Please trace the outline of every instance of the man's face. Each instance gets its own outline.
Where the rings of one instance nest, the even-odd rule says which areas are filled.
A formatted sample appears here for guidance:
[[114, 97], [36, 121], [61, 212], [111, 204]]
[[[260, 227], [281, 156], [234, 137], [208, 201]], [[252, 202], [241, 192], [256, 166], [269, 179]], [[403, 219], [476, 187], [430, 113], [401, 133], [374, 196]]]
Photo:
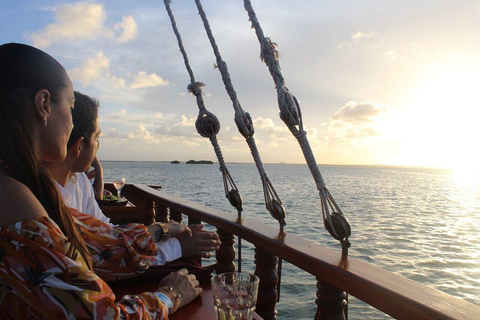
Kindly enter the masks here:
[[101, 131], [98, 125], [98, 117], [95, 123], [95, 130], [88, 141], [82, 141], [81, 144], [82, 144], [79, 158], [76, 159], [77, 172], [84, 172], [88, 171], [94, 158], [95, 158], [99, 147], [99, 138]]

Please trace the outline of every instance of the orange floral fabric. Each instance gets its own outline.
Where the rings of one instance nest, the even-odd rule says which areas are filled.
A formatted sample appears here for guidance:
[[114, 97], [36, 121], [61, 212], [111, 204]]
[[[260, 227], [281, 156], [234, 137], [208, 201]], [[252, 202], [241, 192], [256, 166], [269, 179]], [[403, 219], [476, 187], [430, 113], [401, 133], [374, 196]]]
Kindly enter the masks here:
[[119, 303], [115, 304], [115, 296], [107, 284], [95, 274], [87, 269], [84, 264], [53, 220], [47, 217], [26, 220], [7, 227], [2, 227], [0, 231], [0, 319], [123, 319], [127, 320], [140, 319], [168, 319], [168, 310], [153, 293], [144, 293], [140, 295], [128, 295], [123, 297]]
[[133, 223], [119, 227], [105, 223], [93, 217], [70, 208], [70, 212], [80, 229], [81, 233], [94, 261], [94, 272], [106, 281], [114, 281], [134, 277], [139, 275], [146, 271], [152, 264], [157, 254], [158, 250], [152, 237], [145, 226], [141, 224]]

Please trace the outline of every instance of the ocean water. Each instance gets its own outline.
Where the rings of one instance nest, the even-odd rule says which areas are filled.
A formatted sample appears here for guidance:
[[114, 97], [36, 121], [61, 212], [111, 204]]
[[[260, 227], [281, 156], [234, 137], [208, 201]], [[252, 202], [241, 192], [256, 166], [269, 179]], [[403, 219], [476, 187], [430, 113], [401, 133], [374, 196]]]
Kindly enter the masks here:
[[[354, 257], [480, 306], [480, 176], [457, 176], [448, 170], [436, 169], [360, 166], [319, 166], [321, 172], [332, 195], [350, 221], [352, 228], [350, 255]], [[105, 181], [112, 181], [119, 177], [125, 177], [128, 183], [147, 183], [161, 185], [164, 192], [183, 197], [191, 201], [218, 208], [236, 214], [224, 196], [221, 175], [218, 165], [193, 165], [150, 162], [102, 162], [105, 174]], [[287, 210], [287, 222], [286, 231], [339, 251], [340, 247], [337, 241], [332, 239], [323, 226], [319, 197], [307, 165], [265, 165], [268, 175]], [[278, 319], [313, 319], [316, 309], [315, 303], [316, 281], [314, 277], [284, 261], [282, 277], [281, 300], [277, 305]], [[228, 168], [242, 195], [244, 203], [243, 215], [273, 226], [278, 225], [265, 209], [260, 178], [254, 164], [228, 164]], [[387, 319], [391, 318], [350, 295], [349, 300], [349, 319]], [[243, 240], [243, 271], [254, 271], [252, 246]]]

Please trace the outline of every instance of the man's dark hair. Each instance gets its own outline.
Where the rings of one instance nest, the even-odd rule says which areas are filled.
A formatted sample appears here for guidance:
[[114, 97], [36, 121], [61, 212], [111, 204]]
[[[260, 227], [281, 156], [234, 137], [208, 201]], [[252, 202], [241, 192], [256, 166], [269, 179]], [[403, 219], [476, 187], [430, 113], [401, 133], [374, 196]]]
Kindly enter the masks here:
[[72, 114], [73, 122], [74, 126], [67, 145], [68, 148], [74, 144], [79, 138], [83, 137], [85, 145], [89, 148], [90, 139], [96, 128], [95, 124], [98, 116], [99, 101], [76, 91], [74, 93], [75, 97], [74, 108]]

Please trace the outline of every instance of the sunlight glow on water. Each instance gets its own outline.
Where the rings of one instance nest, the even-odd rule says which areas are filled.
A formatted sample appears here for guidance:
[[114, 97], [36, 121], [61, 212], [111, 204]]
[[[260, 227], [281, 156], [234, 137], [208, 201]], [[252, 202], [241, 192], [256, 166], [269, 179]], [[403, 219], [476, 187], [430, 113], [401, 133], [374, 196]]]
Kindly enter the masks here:
[[[350, 255], [475, 304], [480, 304], [480, 179], [471, 179], [469, 183], [456, 180], [448, 170], [408, 168], [353, 166], [319, 166], [331, 193], [350, 221], [352, 230]], [[194, 165], [139, 162], [104, 162], [105, 181], [110, 181], [117, 175], [127, 176], [127, 183], [149, 183], [162, 185], [165, 192], [236, 214], [225, 199], [220, 173], [217, 165]], [[266, 165], [267, 172], [287, 211], [287, 224], [286, 231], [339, 251], [340, 247], [337, 241], [333, 240], [322, 227], [320, 203], [313, 180], [306, 166], [298, 165]], [[313, 319], [316, 310], [315, 301], [316, 281], [313, 277], [284, 261], [283, 269], [281, 302], [277, 304], [279, 319]], [[265, 209], [260, 179], [254, 165], [237, 164], [228, 166], [244, 200], [244, 215], [255, 218], [268, 225], [278, 226]], [[354, 298], [349, 297], [349, 314], [352, 319], [388, 319], [389, 317]], [[244, 241], [244, 270], [253, 272], [253, 247]]]

